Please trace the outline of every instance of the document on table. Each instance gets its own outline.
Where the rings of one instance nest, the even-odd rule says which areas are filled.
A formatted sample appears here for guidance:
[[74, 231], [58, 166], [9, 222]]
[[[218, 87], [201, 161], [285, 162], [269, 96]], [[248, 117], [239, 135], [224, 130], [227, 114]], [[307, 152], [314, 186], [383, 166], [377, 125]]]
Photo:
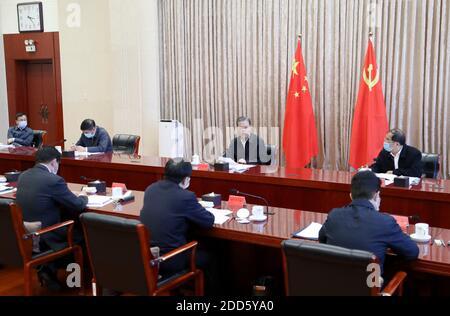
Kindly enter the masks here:
[[93, 196], [88, 196], [88, 202], [87, 207], [102, 207], [109, 204], [113, 202], [113, 200], [112, 198], [108, 196], [92, 195]]
[[314, 240], [318, 240], [319, 236], [319, 232], [322, 227], [322, 225], [318, 223], [314, 222], [312, 222], [309, 226], [295, 233], [294, 232], [294, 237], [302, 238], [307, 239]]
[[75, 156], [78, 157], [80, 156], [83, 157], [95, 155], [99, 155], [104, 154], [103, 152], [93, 153], [87, 152], [83, 152], [75, 151]]
[[218, 161], [224, 163], [228, 163], [230, 171], [241, 173], [246, 171], [256, 166], [253, 165], [239, 164], [232, 159], [227, 157], [220, 157], [219, 156]]
[[232, 212], [228, 210], [219, 209], [211, 208], [207, 208], [207, 212], [208, 211], [213, 214], [215, 219], [214, 224], [221, 225], [223, 224], [230, 219], [229, 215], [233, 213]]

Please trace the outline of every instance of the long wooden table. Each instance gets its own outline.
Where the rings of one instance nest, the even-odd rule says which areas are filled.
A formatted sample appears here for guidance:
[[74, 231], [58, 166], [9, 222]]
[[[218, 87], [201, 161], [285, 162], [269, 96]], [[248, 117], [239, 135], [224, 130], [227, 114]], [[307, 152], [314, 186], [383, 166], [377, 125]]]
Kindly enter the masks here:
[[[234, 188], [241, 191], [265, 197], [271, 206], [292, 209], [305, 209], [316, 212], [327, 213], [333, 208], [342, 206], [350, 202], [349, 196], [351, 179], [354, 174], [350, 172], [312, 169], [290, 169], [282, 167], [264, 166], [258, 166], [242, 174], [229, 172], [205, 171], [194, 170], [192, 177], [190, 189], [200, 196], [207, 193], [213, 192], [222, 194], [224, 200], [228, 199], [230, 189]], [[86, 157], [70, 158], [63, 158], [60, 168], [60, 174], [69, 182], [80, 182], [80, 176], [104, 180], [110, 185], [114, 182], [121, 182], [126, 184], [128, 188], [143, 191], [150, 184], [162, 178], [167, 159], [156, 157], [123, 155], [115, 154], [103, 154]], [[409, 189], [398, 188], [391, 185], [383, 187], [381, 193], [382, 200], [381, 209], [388, 213], [415, 217], [417, 221], [422, 221], [436, 227], [450, 228], [450, 180], [441, 180], [423, 179], [419, 185]], [[12, 170], [26, 170], [34, 165], [34, 149], [30, 148], [0, 149], [0, 174]], [[248, 202], [259, 202], [250, 198]]]
[[[324, 223], [328, 214], [298, 210], [271, 207], [270, 211], [274, 213], [265, 222], [252, 222], [248, 224], [239, 224], [232, 215], [230, 220], [222, 225], [215, 225], [212, 229], [198, 231], [197, 236], [199, 240], [210, 239], [222, 242], [216, 244], [220, 251], [226, 254], [228, 274], [227, 281], [236, 285], [234, 290], [239, 291], [239, 287], [250, 288], [250, 282], [257, 276], [265, 272], [275, 274], [282, 280], [281, 256], [281, 241], [290, 239], [295, 231], [308, 226], [312, 222]], [[419, 244], [420, 254], [418, 260], [409, 263], [402, 267], [411, 275], [419, 274], [446, 278], [450, 277], [450, 246], [438, 246], [433, 243]], [[132, 191], [135, 198], [133, 202], [118, 204], [109, 204], [103, 207], [92, 208], [88, 210], [98, 213], [134, 219], [139, 219], [139, 215], [143, 205], [144, 191]], [[433, 239], [441, 239], [447, 242], [450, 241], [450, 229], [431, 227], [430, 232]], [[75, 192], [81, 192], [83, 184], [69, 184], [70, 189]], [[0, 197], [15, 199], [15, 193], [11, 193]], [[408, 229], [408, 233], [412, 233], [415, 228], [412, 224]], [[243, 266], [248, 268], [243, 269], [247, 272], [242, 273]], [[223, 242], [227, 243], [225, 247]]]

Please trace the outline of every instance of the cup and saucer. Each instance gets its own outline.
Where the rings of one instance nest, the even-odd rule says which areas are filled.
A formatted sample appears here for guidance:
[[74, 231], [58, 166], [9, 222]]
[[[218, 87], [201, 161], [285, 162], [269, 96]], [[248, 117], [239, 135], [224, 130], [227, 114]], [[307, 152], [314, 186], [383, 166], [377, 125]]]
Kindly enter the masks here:
[[252, 210], [252, 214], [249, 218], [250, 221], [260, 222], [265, 221], [267, 220], [267, 216], [264, 213], [264, 207], [262, 206], [253, 206]]
[[197, 166], [201, 163], [200, 161], [200, 157], [197, 155], [193, 155], [192, 158], [191, 165], [193, 166]]
[[249, 224], [250, 222], [248, 219], [248, 218], [250, 214], [249, 210], [245, 208], [242, 208], [238, 210], [236, 214], [236, 221], [241, 224]]
[[415, 226], [415, 233], [414, 233], [410, 235], [411, 239], [417, 242], [421, 243], [425, 243], [430, 241], [431, 239], [431, 235], [429, 235], [429, 225], [425, 223], [417, 223]]

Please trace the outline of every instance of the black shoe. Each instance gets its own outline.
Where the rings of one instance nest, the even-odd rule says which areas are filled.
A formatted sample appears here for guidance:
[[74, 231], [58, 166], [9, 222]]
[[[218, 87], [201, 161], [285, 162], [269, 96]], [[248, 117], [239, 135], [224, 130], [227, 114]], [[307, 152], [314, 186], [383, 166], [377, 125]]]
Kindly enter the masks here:
[[37, 272], [37, 273], [39, 281], [41, 286], [45, 286], [47, 288], [51, 291], [60, 291], [64, 288], [63, 287], [59, 281], [56, 276], [50, 269], [43, 267]]

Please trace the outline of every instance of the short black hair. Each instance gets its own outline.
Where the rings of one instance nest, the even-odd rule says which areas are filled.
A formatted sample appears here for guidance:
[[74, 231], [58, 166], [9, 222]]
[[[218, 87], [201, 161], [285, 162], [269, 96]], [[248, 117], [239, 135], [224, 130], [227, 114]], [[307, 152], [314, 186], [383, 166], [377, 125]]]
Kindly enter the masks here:
[[245, 116], [240, 116], [236, 121], [236, 126], [239, 126], [239, 123], [242, 122], [248, 121], [250, 126], [251, 124], [252, 126], [252, 122], [250, 118]]
[[23, 116], [26, 116], [26, 114], [22, 112], [18, 112], [16, 115], [16, 120]]
[[192, 174], [192, 166], [190, 162], [187, 162], [182, 159], [171, 159], [166, 163], [165, 168], [164, 176], [166, 180], [169, 180], [174, 182], [178, 184], [182, 182], [186, 177], [190, 177]]
[[356, 174], [352, 179], [351, 184], [351, 192], [353, 200], [358, 199], [372, 199], [375, 193], [379, 192], [381, 187], [381, 180], [377, 177], [375, 173], [371, 171], [361, 171]]
[[85, 119], [81, 124], [80, 129], [83, 131], [87, 130], [91, 130], [96, 127], [96, 124], [94, 120], [90, 119]]
[[406, 142], [406, 138], [405, 134], [402, 130], [398, 129], [393, 129], [389, 131], [392, 135], [392, 141], [397, 142], [402, 146], [404, 146]]
[[54, 147], [48, 146], [44, 146], [36, 152], [35, 159], [36, 163], [42, 163], [46, 164], [49, 163], [55, 159], [56, 159], [59, 163], [61, 159], [61, 155], [59, 151]]

